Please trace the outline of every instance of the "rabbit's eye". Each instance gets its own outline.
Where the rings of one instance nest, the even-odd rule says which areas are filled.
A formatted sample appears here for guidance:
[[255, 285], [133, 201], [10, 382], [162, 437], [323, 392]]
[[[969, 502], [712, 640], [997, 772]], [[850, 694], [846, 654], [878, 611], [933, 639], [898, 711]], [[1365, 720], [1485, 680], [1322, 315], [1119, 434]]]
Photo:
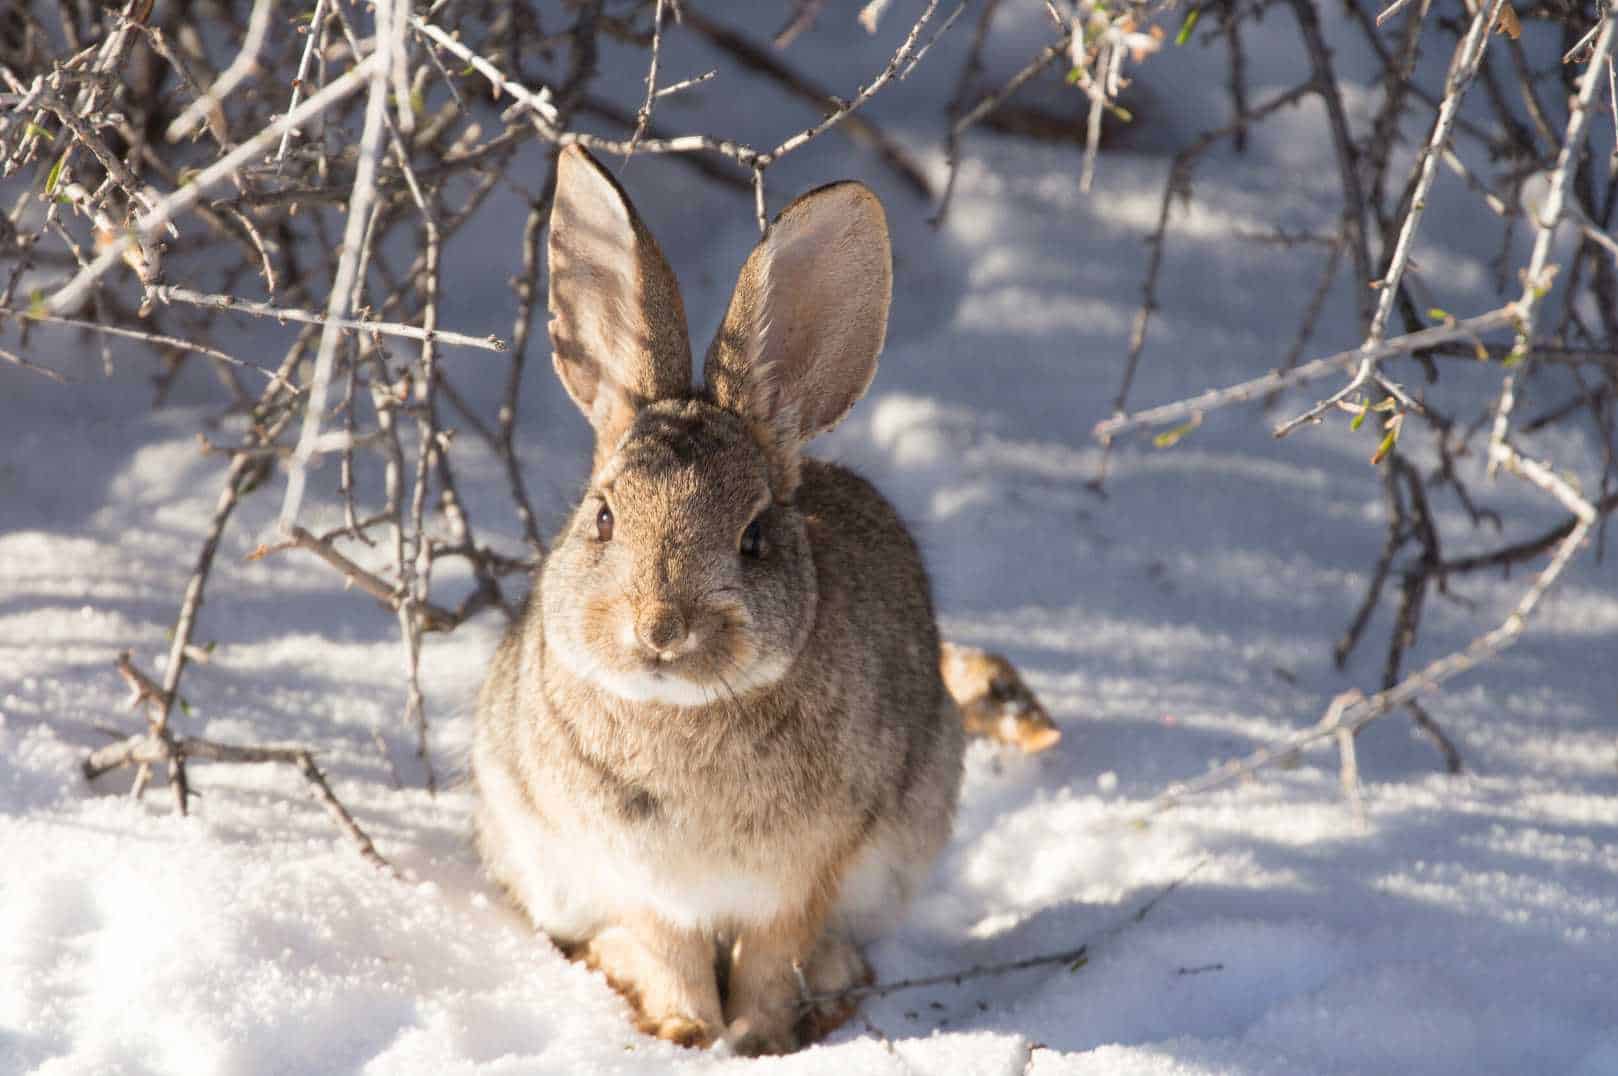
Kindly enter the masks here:
[[747, 526], [742, 535], [740, 546], [740, 551], [743, 555], [754, 558], [762, 557], [763, 551], [763, 539], [761, 523], [756, 519]]
[[600, 541], [607, 542], [611, 540], [613, 536], [614, 517], [609, 507], [603, 504], [596, 517], [597, 536]]

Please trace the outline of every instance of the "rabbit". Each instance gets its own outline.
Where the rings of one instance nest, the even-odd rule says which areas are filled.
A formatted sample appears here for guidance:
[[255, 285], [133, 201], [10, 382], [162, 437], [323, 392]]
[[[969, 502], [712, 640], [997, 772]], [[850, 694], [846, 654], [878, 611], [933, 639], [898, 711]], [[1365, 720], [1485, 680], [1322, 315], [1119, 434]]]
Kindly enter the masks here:
[[870, 385], [885, 337], [893, 274], [885, 214], [875, 194], [855, 181], [808, 192], [784, 209], [746, 261], [696, 390], [681, 292], [662, 253], [617, 182], [581, 147], [560, 152], [549, 238], [551, 336], [555, 371], [596, 434], [589, 487], [545, 555], [525, 607], [498, 649], [477, 700], [471, 770], [478, 794], [477, 843], [489, 874], [560, 949], [598, 969], [633, 1003], [642, 1030], [689, 1047], [724, 1042], [740, 1054], [786, 1053], [852, 1015], [852, 1004], [825, 1000], [871, 979], [861, 946], [892, 929], [948, 839], [962, 778], [963, 718], [945, 687], [929, 582], [915, 541], [882, 495], [850, 470], [801, 455], [805, 442], [839, 423]]

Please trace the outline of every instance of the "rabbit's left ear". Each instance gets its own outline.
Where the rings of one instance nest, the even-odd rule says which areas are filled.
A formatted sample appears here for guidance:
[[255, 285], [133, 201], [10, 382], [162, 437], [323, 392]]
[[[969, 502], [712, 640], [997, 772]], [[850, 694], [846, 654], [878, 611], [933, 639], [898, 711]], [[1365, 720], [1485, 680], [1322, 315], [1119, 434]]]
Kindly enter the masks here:
[[691, 392], [691, 353], [683, 304], [676, 280], [656, 242], [617, 183], [586, 151], [570, 145], [559, 156], [549, 239], [549, 286], [550, 330], [555, 368], [567, 391], [596, 430], [598, 466], [611, 451], [640, 408], [653, 401], [688, 396]]
[[788, 495], [796, 485], [798, 451], [804, 441], [835, 426], [865, 392], [873, 377], [885, 336], [892, 286], [891, 252], [885, 216], [878, 198], [861, 183], [845, 182], [822, 187], [803, 196], [785, 208], [743, 266], [731, 303], [707, 357], [704, 372], [708, 392], [717, 404], [762, 426], [778, 479], [777, 495]]

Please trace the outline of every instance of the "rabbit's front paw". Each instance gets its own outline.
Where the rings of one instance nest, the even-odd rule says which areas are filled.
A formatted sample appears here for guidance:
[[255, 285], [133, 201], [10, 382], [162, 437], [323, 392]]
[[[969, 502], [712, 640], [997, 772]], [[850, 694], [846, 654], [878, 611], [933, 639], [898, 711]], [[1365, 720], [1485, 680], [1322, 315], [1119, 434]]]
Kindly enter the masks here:
[[628, 924], [611, 927], [595, 935], [576, 954], [587, 965], [603, 973], [610, 984], [630, 1001], [637, 1011], [637, 1025], [644, 1033], [687, 1047], [705, 1047], [716, 1040], [723, 1022], [714, 970], [714, 946], [710, 939], [696, 932], [678, 930], [651, 916], [642, 916]]
[[743, 930], [732, 947], [728, 996], [725, 1008], [727, 1022], [726, 1038], [737, 1053], [748, 1056], [790, 1053], [799, 1047], [798, 1023], [811, 988], [805, 973], [811, 954], [817, 952], [818, 916], [790, 916], [766, 927]]
[[648, 1017], [641, 1022], [641, 1029], [646, 1033], [683, 1047], [694, 1048], [703, 1048], [713, 1044], [719, 1038], [716, 1026], [705, 1021], [685, 1016], [677, 1015], [666, 1017], [653, 1024]]

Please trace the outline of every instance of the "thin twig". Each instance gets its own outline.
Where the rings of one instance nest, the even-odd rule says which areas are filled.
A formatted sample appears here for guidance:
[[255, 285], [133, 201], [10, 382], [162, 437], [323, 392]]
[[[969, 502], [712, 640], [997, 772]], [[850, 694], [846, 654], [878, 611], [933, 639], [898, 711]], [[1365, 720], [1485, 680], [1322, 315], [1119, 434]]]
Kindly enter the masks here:
[[[1358, 174], [1358, 155], [1353, 141], [1331, 59], [1331, 54], [1325, 42], [1314, 0], [1287, 0], [1293, 11], [1310, 61], [1313, 74], [1313, 87], [1325, 106], [1343, 193], [1342, 227], [1345, 243], [1352, 257], [1356, 288], [1372, 279], [1365, 225], [1366, 202]], [[1357, 300], [1363, 322], [1369, 322], [1370, 310], [1364, 292], [1357, 292]]]
[[973, 979], [1005, 975], [1024, 970], [1053, 965], [1067, 965], [1072, 972], [1085, 965], [1098, 946], [1144, 920], [1169, 896], [1178, 890], [1207, 864], [1205, 858], [1160, 889], [1130, 914], [1094, 935], [1082, 944], [1061, 950], [1011, 961], [979, 964], [958, 971], [875, 984], [855, 986], [833, 993], [807, 996], [799, 1002], [806, 1007], [827, 1002], [854, 1001], [869, 997], [879, 997], [902, 991], [944, 985], [957, 985]]
[[[852, 102], [844, 102], [772, 53], [731, 28], [715, 22], [693, 8], [685, 13], [685, 24], [747, 67], [767, 76], [799, 99], [826, 112], [828, 119], [845, 121], [847, 134], [854, 142], [871, 147], [911, 189], [924, 198], [931, 198], [930, 184], [925, 174], [906, 150], [866, 117], [850, 114], [892, 76], [898, 61], [891, 62], [888, 69]], [[790, 140], [774, 151], [764, 155], [769, 163], [791, 151]], [[918, 19], [918, 28], [930, 17], [931, 8]], [[901, 45], [901, 55], [909, 55]], [[913, 43], [915, 32], [906, 44]]]
[[[1144, 351], [1151, 317], [1158, 307], [1157, 288], [1163, 262], [1172, 205], [1176, 196], [1188, 195], [1192, 172], [1198, 159], [1221, 140], [1300, 100], [1314, 89], [1313, 83], [1303, 83], [1270, 98], [1246, 115], [1216, 129], [1204, 132], [1177, 153], [1172, 161], [1160, 196], [1156, 224], [1146, 242], [1150, 248], [1147, 267], [1142, 286], [1142, 300], [1132, 322], [1124, 368], [1112, 407], [1115, 416], [1122, 416]], [[1106, 447], [1093, 485], [1098, 487], [1105, 481], [1111, 448]], [[1104, 446], [1110, 446], [1111, 432], [1104, 433], [1098, 425], [1096, 434]]]
[[32, 371], [60, 384], [68, 383], [69, 379], [65, 375], [47, 367], [41, 366], [6, 349], [0, 347], [0, 359], [22, 368]]
[[280, 373], [237, 358], [215, 348], [169, 335], [119, 327], [86, 320], [60, 317], [32, 311], [0, 308], [0, 318], [15, 317], [27, 321], [76, 329], [121, 338], [141, 341], [157, 347], [200, 354], [238, 368], [252, 370], [289, 392], [296, 393], [303, 391], [285, 379]]
[[654, 104], [657, 98], [657, 77], [661, 48], [666, 0], [655, 0], [653, 30], [647, 74], [645, 99], [637, 113], [635, 125], [630, 141], [632, 149], [646, 133], [647, 127], [651, 120]]
[[1173, 786], [1152, 800], [1146, 812], [1150, 816], [1188, 798], [1222, 786], [1265, 767], [1323, 739], [1337, 737], [1342, 730], [1351, 733], [1434, 690], [1455, 676], [1469, 671], [1513, 644], [1525, 629], [1528, 620], [1549, 588], [1558, 580], [1599, 519], [1596, 509], [1548, 466], [1519, 454], [1508, 442], [1493, 448], [1507, 470], [1517, 473], [1567, 507], [1577, 520], [1562, 540], [1555, 545], [1550, 562], [1538, 574], [1502, 622], [1461, 649], [1432, 662], [1392, 687], [1365, 698], [1354, 692], [1339, 698], [1317, 724], [1213, 769], [1201, 777]]
[[223, 102], [244, 80], [260, 72], [259, 55], [268, 32], [271, 14], [277, 5], [273, 0], [254, 0], [242, 46], [231, 63], [202, 96], [195, 99], [167, 128], [165, 136], [169, 142], [177, 142], [190, 137], [211, 113], [222, 110]]
[[[980, 11], [966, 58], [957, 77], [956, 86], [947, 108], [948, 123], [945, 138], [946, 165], [947, 169], [945, 186], [936, 211], [929, 221], [935, 229], [941, 226], [952, 198], [960, 163], [960, 136], [963, 130], [960, 124], [967, 107], [967, 99], [983, 66], [982, 57], [994, 18], [999, 9], [1001, 0], [986, 0]], [[1043, 62], [1047, 64], [1054, 59], [1054, 55]], [[1038, 72], [1030, 72], [1029, 77]]]
[[1221, 389], [1210, 390], [1194, 397], [1131, 414], [1121, 414], [1097, 424], [1091, 434], [1104, 443], [1129, 430], [1181, 421], [1220, 408], [1254, 399], [1276, 390], [1312, 381], [1361, 361], [1368, 355], [1377, 359], [1416, 352], [1453, 339], [1464, 339], [1514, 323], [1516, 315], [1514, 304], [1481, 315], [1393, 338], [1369, 350], [1358, 347], [1309, 362], [1286, 372], [1276, 371]]
[[[297, 70], [292, 82], [292, 92], [288, 109], [296, 109], [307, 81], [310, 63], [325, 20], [325, 7], [328, 0], [317, 0], [305, 33], [306, 39]], [[293, 131], [290, 127], [282, 133], [275, 157], [278, 170], [285, 160]]]
[[189, 210], [216, 184], [237, 174], [248, 162], [257, 158], [285, 130], [296, 129], [353, 93], [369, 78], [376, 59], [374, 54], [361, 60], [356, 66], [298, 107], [270, 124], [253, 137], [196, 174], [188, 184], [166, 196], [137, 219], [124, 241], [112, 243], [89, 265], [47, 299], [49, 310], [56, 314], [70, 314], [78, 310], [93, 285], [122, 259], [129, 244], [151, 242], [172, 219]]
[[[1533, 214], [1536, 228], [1535, 241], [1528, 265], [1522, 274], [1523, 290], [1518, 302], [1517, 342], [1513, 353], [1527, 355], [1533, 338], [1538, 301], [1550, 290], [1554, 273], [1548, 263], [1555, 232], [1564, 215], [1572, 163], [1582, 150], [1594, 95], [1602, 81], [1601, 74], [1613, 50], [1615, 31], [1618, 26], [1618, 8], [1603, 20], [1577, 92], [1569, 103], [1570, 115], [1556, 163], [1551, 172], [1545, 197]], [[1508, 428], [1511, 411], [1509, 399], [1503, 396], [1491, 442], [1490, 457], [1491, 465], [1502, 456], [1497, 450]]]
[[341, 322], [345, 317], [355, 290], [365, 280], [359, 271], [360, 258], [370, 246], [365, 242], [369, 215], [376, 196], [375, 177], [382, 146], [392, 52], [399, 43], [379, 29], [389, 8], [379, 5], [377, 47], [370, 70], [370, 88], [360, 142], [360, 151], [346, 216], [342, 247], [329, 296], [301, 431], [290, 466], [278, 525], [283, 534], [291, 531], [298, 518], [307, 479], [307, 469], [317, 450], [329, 387], [335, 363]]
[[[262, 546], [251, 555], [253, 559], [295, 548], [313, 553], [339, 572], [349, 583], [358, 587], [391, 612], [398, 613], [405, 601], [395, 586], [389, 584], [374, 573], [363, 568], [336, 549], [329, 538], [318, 537], [300, 526], [294, 526], [285, 541], [272, 546]], [[418, 601], [414, 605], [423, 630], [430, 631], [448, 630], [457, 622], [453, 613], [431, 603]]]
[[195, 759], [238, 764], [281, 763], [295, 767], [310, 786], [311, 790], [342, 831], [356, 846], [362, 857], [375, 866], [402, 880], [403, 875], [381, 855], [370, 838], [334, 793], [310, 750], [301, 747], [228, 744], [196, 737], [177, 737], [170, 745], [151, 735], [137, 735], [126, 740], [98, 749], [82, 765], [88, 781], [116, 769], [132, 765], [149, 766], [156, 763]]
[[492, 335], [478, 337], [445, 329], [422, 327], [323, 314], [265, 303], [239, 299], [229, 295], [204, 293], [174, 285], [157, 285], [152, 290], [154, 297], [163, 302], [177, 302], [271, 319], [332, 327], [339, 331], [404, 338], [419, 341], [432, 340], [440, 344], [500, 352], [508, 350], [505, 342]]

